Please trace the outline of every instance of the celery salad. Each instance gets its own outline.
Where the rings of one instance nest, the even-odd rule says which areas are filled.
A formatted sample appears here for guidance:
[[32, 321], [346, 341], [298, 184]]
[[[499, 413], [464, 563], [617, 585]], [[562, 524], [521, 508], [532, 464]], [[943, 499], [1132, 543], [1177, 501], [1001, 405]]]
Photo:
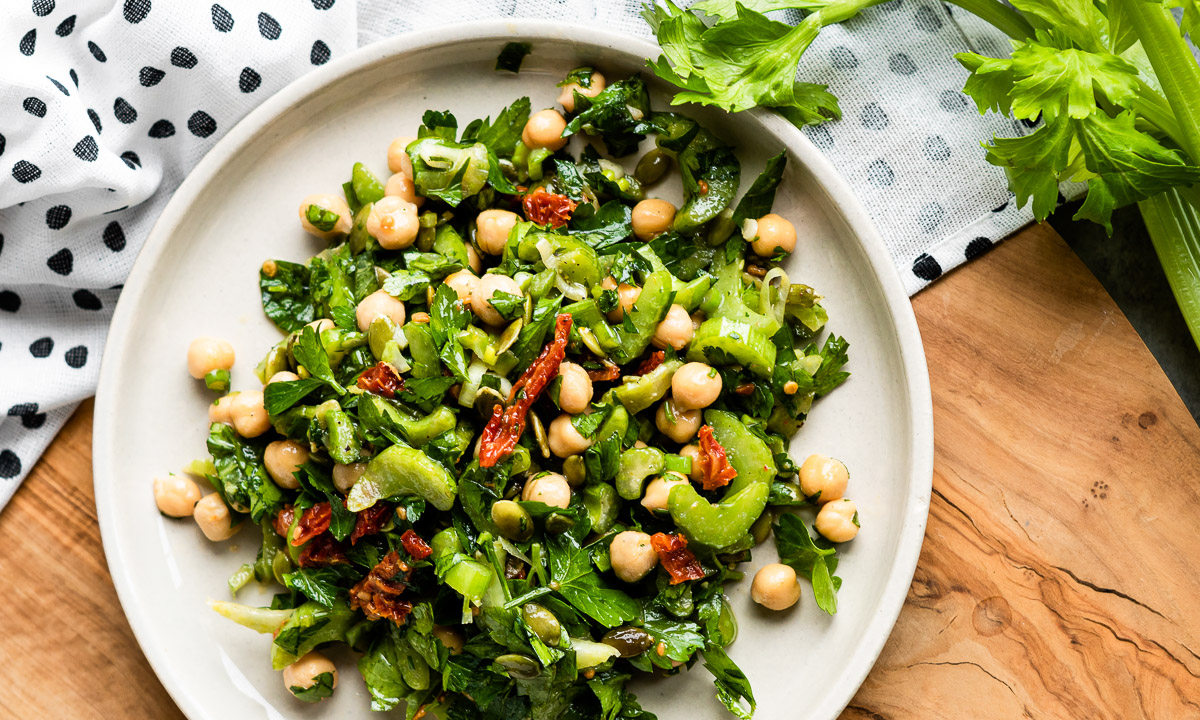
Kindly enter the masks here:
[[[756, 709], [750, 682], [725, 652], [737, 636], [736, 610], [723, 593], [758, 546], [772, 538], [779, 559], [748, 580], [753, 601], [782, 612], [799, 602], [803, 579], [819, 609], [833, 615], [837, 608], [836, 544], [852, 540], [860, 527], [845, 464], [820, 454], [794, 460], [786, 450], [815, 402], [846, 380], [847, 341], [824, 332], [827, 316], [818, 293], [779, 268], [798, 242], [795, 227], [771, 209], [788, 158], [781, 152], [744, 188], [735, 149], [682, 113], [653, 111], [641, 77], [610, 81], [586, 66], [565, 76], [557, 107], [535, 111], [523, 96], [494, 116], [461, 125], [450, 112], [427, 111], [412, 137], [398, 137], [387, 150], [388, 180], [357, 163], [340, 193], [309, 196], [299, 206], [300, 225], [329, 245], [305, 263], [267, 259], [259, 273], [263, 311], [285, 334], [255, 368], [257, 390], [229, 392], [234, 350], [223, 339], [198, 337], [188, 349], [188, 372], [222, 396], [209, 407], [208, 458], [154, 482], [156, 505], [169, 517], [192, 517], [209, 541], [223, 541], [250, 524], [262, 532], [261, 550], [228, 581], [234, 601], [212, 601], [214, 611], [258, 633], [286, 687], [299, 701], [319, 702], [347, 680], [322, 649], [349, 646], [374, 711], [406, 706], [407, 718], [474, 720], [654, 718], [625, 686], [634, 676], [675, 676], [700, 663], [714, 679], [716, 700], [743, 719]], [[269, 608], [237, 603], [235, 594], [252, 581], [277, 584]], [[654, 187], [677, 171], [683, 203], [657, 199]]]

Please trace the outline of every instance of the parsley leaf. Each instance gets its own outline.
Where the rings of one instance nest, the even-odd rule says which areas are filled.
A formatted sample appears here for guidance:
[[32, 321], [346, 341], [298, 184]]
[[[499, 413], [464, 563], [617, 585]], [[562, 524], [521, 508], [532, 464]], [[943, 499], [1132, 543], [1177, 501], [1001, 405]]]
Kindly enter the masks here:
[[498, 56], [495, 67], [495, 71], [506, 71], [514, 73], [518, 73], [522, 64], [524, 57], [530, 53], [532, 49], [532, 45], [527, 42], [508, 42], [504, 46]]
[[278, 415], [296, 404], [310, 393], [323, 385], [324, 381], [313, 378], [306, 378], [293, 381], [272, 382], [264, 388], [264, 402], [265, 408], [269, 415]]
[[491, 298], [490, 303], [505, 320], [511, 321], [523, 315], [525, 302], [523, 296], [513, 294], [502, 291], [495, 291]]
[[769, 213], [772, 208], [776, 191], [780, 183], [787, 164], [787, 156], [785, 150], [768, 160], [763, 170], [739, 202], [734, 212], [733, 219], [734, 224], [740, 229], [743, 220], [747, 218], [758, 218]]
[[310, 294], [310, 269], [305, 265], [279, 260], [267, 262], [260, 272], [260, 292], [262, 305], [265, 313], [280, 329], [290, 332], [298, 330], [314, 320], [316, 310]]
[[819, 608], [830, 615], [836, 614], [837, 608], [836, 593], [841, 583], [841, 579], [833, 575], [837, 565], [836, 550], [832, 547], [819, 547], [801, 520], [792, 514], [782, 514], [773, 529], [780, 561], [790, 566], [812, 582], [814, 598]]
[[613, 406], [605, 404], [592, 404], [592, 413], [581, 413], [572, 417], [571, 422], [576, 431], [582, 436], [586, 438], [592, 437], [613, 411]]
[[[713, 674], [718, 698], [733, 715], [744, 720], [751, 720], [757, 706], [749, 681], [744, 673], [728, 656], [723, 649], [711, 645], [702, 651], [705, 668]], [[743, 700], [749, 707], [748, 712], [742, 705]]]
[[345, 394], [345, 390], [337, 381], [331, 368], [329, 358], [322, 344], [320, 337], [312, 327], [305, 327], [292, 349], [295, 360], [308, 371], [311, 376], [323, 382], [340, 395]]
[[557, 593], [574, 607], [606, 627], [611, 628], [636, 619], [640, 616], [639, 604], [622, 591], [609, 588], [604, 584], [592, 566], [590, 555], [567, 532], [550, 538], [546, 542], [552, 580], [558, 584]]
[[618, 157], [632, 153], [647, 134], [654, 131], [655, 127], [650, 120], [650, 104], [647, 90], [643, 80], [637, 76], [610, 84], [596, 98], [586, 98], [580, 94], [576, 108], [578, 113], [566, 126], [563, 135], [568, 136], [582, 131], [590, 135], [599, 135], [603, 140], [610, 154]]
[[327, 232], [333, 229], [340, 218], [340, 215], [330, 210], [320, 207], [315, 204], [309, 204], [306, 210], [306, 219], [315, 228], [323, 232]]
[[399, 300], [407, 302], [421, 293], [431, 284], [432, 278], [426, 272], [410, 270], [397, 270], [384, 280], [383, 289], [390, 295]]

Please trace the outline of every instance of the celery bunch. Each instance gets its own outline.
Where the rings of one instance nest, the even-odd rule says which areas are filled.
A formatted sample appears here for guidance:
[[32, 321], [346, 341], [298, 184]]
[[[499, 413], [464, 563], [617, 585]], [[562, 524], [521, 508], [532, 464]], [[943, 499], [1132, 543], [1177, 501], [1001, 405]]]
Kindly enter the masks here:
[[[1043, 220], [1055, 208], [1060, 180], [1086, 182], [1090, 191], [1075, 217], [1103, 224], [1110, 233], [1113, 209], [1137, 203], [1192, 335], [1200, 346], [1200, 131], [1200, 69], [1183, 36], [1200, 34], [1200, 2], [1193, 0], [1012, 0], [1011, 7], [996, 0], [949, 0], [1009, 34], [1014, 51], [1008, 59], [963, 52], [955, 57], [971, 73], [964, 89], [982, 112], [999, 112], [1016, 119], [1043, 122], [1035, 132], [1020, 138], [995, 138], [987, 147], [987, 161], [1004, 169], [1019, 205], [1031, 204], [1036, 219]], [[649, 64], [654, 73], [681, 88], [673, 101], [714, 105], [734, 113], [757, 106], [770, 107], [800, 126], [840, 118], [836, 99], [823, 86], [795, 81], [796, 64], [824, 26], [843, 21], [881, 0], [704, 0], [685, 10], [667, 0], [646, 6], [643, 15], [656, 33], [664, 54]], [[768, 19], [763, 12], [794, 8], [808, 13], [796, 26]], [[1183, 7], [1183, 22], [1177, 25], [1169, 8]]]

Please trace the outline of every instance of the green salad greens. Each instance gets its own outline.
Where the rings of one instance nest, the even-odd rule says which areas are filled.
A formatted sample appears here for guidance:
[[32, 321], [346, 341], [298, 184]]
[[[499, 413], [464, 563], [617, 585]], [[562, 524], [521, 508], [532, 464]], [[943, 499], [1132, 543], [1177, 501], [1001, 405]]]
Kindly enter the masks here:
[[[608, 83], [599, 71], [580, 67], [562, 84], [567, 116], [519, 98], [492, 117], [461, 124], [450, 112], [427, 111], [415, 136], [392, 142], [387, 181], [357, 162], [340, 195], [313, 195], [300, 205], [301, 225], [330, 244], [305, 263], [268, 259], [259, 274], [263, 311], [285, 333], [255, 368], [257, 389], [226, 394], [210, 407], [209, 459], [189, 467], [216, 491], [205, 498], [187, 477], [155, 484], [159, 506], [167, 515], [192, 516], [210, 540], [228, 540], [243, 523], [261, 529], [262, 547], [228, 582], [234, 596], [253, 581], [278, 585], [269, 608], [213, 601], [216, 612], [269, 637], [270, 661], [296, 699], [314, 703], [336, 692], [339, 670], [320, 650], [333, 644], [351, 647], [374, 711], [406, 706], [406, 716], [469, 720], [654, 718], [625, 687], [632, 676], [672, 676], [699, 662], [713, 676], [717, 698], [737, 717], [750, 718], [756, 705], [749, 681], [725, 652], [738, 633], [734, 610], [723, 592], [773, 530], [780, 561], [758, 571], [751, 595], [766, 608], [785, 610], [800, 598], [798, 574], [811, 581], [816, 605], [833, 615], [840, 583], [834, 543], [850, 540], [859, 529], [855, 504], [843, 497], [848, 474], [841, 462], [815, 454], [798, 466], [786, 450], [816, 401], [846, 380], [847, 341], [823, 332], [828, 318], [820, 296], [779, 267], [796, 246], [796, 227], [770, 210], [787, 168], [786, 153], [775, 155], [741, 195], [742, 169], [735, 149], [685, 115], [653, 110], [639, 76]], [[189, 371], [226, 391], [234, 351], [223, 341], [201, 337], [189, 349]], [[684, 201], [677, 207], [650, 191], [676, 167]], [[819, 505], [814, 531], [788, 509]], [[613, 160], [646, 149], [630, 173]], [[522, 48], [508, 49], [500, 64], [515, 71]]]

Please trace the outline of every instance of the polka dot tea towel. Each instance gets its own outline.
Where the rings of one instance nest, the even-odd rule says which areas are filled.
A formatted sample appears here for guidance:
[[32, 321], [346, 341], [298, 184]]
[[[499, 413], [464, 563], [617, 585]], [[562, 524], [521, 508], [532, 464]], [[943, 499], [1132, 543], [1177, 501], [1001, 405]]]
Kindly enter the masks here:
[[[108, 321], [134, 256], [170, 194], [213, 143], [251, 108], [298, 76], [358, 46], [405, 32], [483, 18], [536, 17], [603, 27], [652, 39], [635, 0], [358, 0], [170, 0], [8, 0], [0, 12], [0, 508], [80, 400], [93, 394]], [[908, 291], [915, 292], [945, 271], [980, 254], [1031, 219], [1014, 206], [1002, 173], [984, 162], [979, 143], [994, 135], [1026, 131], [1001, 117], [980, 117], [960, 90], [967, 76], [951, 56], [968, 49], [1000, 54], [1008, 46], [996, 32], [934, 0], [894, 0], [840, 26], [828, 27], [807, 54], [801, 73], [805, 79], [829, 84], [840, 99], [845, 119], [805, 131], [848, 179], [877, 223]]]

